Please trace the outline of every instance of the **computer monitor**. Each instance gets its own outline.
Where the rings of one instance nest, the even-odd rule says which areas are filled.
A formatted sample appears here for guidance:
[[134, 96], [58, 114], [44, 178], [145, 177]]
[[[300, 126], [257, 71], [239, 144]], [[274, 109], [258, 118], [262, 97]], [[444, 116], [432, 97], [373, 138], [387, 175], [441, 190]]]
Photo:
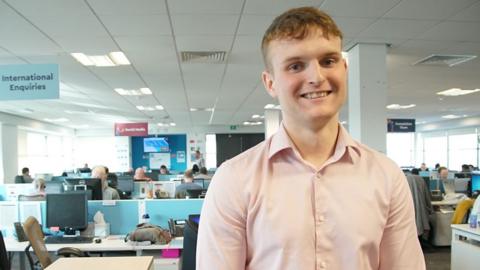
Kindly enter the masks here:
[[480, 172], [472, 172], [471, 183], [471, 192], [473, 195], [473, 192], [478, 191], [480, 191]]
[[134, 180], [132, 176], [118, 176], [117, 181], [118, 183], [117, 188], [123, 192], [126, 192], [131, 194], [134, 190]]
[[469, 187], [470, 178], [455, 178], [455, 193], [462, 193], [466, 194], [469, 192], [468, 185]]
[[202, 187], [203, 189], [204, 187], [204, 179], [202, 178], [196, 178], [198, 179], [193, 179], [193, 183], [198, 185]]
[[51, 180], [52, 181], [57, 181], [62, 182], [68, 177], [62, 176], [53, 176]]
[[160, 181], [155, 183], [154, 184], [154, 190], [155, 190], [159, 189], [168, 193], [170, 199], [171, 198], [175, 198], [176, 184], [174, 181]]
[[64, 189], [63, 182], [57, 181], [49, 181], [44, 184], [46, 184], [45, 191], [46, 194], [54, 194], [63, 193]]
[[455, 179], [449, 179], [451, 178], [444, 180], [442, 180], [442, 182], [444, 189], [445, 194], [454, 194], [455, 192]]
[[430, 177], [430, 172], [428, 171], [419, 171], [419, 176], [424, 177]]
[[159, 174], [158, 176], [158, 180], [161, 181], [170, 181], [170, 179], [174, 177], [174, 175], [166, 174]]
[[102, 200], [103, 196], [103, 191], [102, 186], [101, 179], [97, 178], [66, 178], [64, 182], [68, 185], [67, 186], [66, 191], [75, 191], [84, 190], [91, 191], [87, 193], [87, 194], [91, 192], [91, 196], [89, 195], [88, 194], [88, 199], [93, 200]]
[[153, 172], [149, 172], [145, 173], [146, 176], [154, 181], [158, 181], [159, 177], [158, 179], [159, 171], [151, 171]]
[[205, 189], [187, 189], [186, 191], [186, 195], [190, 198], [204, 198], [206, 194], [207, 190]]
[[46, 223], [47, 227], [58, 227], [67, 233], [76, 230], [86, 229], [88, 223], [87, 218], [88, 214], [87, 195], [85, 192], [68, 192], [70, 193], [52, 194], [47, 194], [46, 199]]

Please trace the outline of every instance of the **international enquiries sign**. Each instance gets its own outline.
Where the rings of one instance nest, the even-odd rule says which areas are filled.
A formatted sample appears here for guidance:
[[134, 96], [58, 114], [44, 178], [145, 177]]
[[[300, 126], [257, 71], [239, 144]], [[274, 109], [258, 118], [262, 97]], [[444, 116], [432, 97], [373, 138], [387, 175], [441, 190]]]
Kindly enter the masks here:
[[387, 132], [415, 132], [415, 119], [387, 119]]
[[59, 99], [59, 83], [58, 64], [27, 64], [25, 65], [0, 65], [0, 100], [23, 100], [46, 99]]

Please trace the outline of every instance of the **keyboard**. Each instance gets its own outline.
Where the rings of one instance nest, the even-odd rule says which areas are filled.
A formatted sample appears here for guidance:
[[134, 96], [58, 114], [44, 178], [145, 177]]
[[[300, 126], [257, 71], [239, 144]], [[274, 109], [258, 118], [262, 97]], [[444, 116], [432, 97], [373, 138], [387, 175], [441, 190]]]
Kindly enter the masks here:
[[92, 243], [93, 241], [93, 237], [77, 236], [72, 237], [54, 236], [49, 236], [45, 238], [45, 243], [48, 244], [71, 244], [88, 243]]

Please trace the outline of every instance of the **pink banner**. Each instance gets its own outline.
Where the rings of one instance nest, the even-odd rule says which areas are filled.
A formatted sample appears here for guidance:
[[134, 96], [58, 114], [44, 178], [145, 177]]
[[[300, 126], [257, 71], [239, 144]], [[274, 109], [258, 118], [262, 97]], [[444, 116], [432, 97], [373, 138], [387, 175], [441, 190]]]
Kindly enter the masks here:
[[148, 136], [148, 123], [115, 123], [114, 129], [115, 131], [115, 136]]

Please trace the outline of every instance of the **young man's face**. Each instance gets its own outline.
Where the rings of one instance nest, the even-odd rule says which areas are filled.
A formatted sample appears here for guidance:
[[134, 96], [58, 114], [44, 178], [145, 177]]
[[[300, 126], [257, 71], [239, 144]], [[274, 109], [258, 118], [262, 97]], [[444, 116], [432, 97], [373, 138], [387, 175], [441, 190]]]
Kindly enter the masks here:
[[314, 31], [303, 40], [290, 39], [286, 40], [275, 40], [270, 43], [268, 49], [268, 57], [271, 69], [262, 74], [265, 87], [271, 96], [279, 99], [284, 120], [288, 123], [294, 123], [313, 124], [333, 120], [338, 121], [338, 113], [346, 98], [346, 63], [341, 54], [341, 38], [331, 35], [328, 39], [323, 36], [321, 31]]

